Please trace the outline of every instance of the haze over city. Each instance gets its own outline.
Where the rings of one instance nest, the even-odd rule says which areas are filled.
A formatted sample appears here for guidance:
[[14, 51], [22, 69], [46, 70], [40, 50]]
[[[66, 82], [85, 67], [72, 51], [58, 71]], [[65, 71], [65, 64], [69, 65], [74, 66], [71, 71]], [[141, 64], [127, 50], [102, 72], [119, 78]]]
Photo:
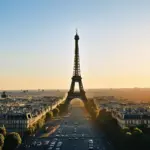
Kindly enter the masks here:
[[85, 89], [92, 88], [99, 88], [150, 87], [150, 65], [149, 53], [150, 46], [149, 42], [150, 38], [150, 8], [150, 1], [146, 0], [139, 1], [133, 0], [119, 1], [121, 0], [107, 0], [103, 1], [97, 0], [93, 1], [87, 0], [82, 0], [71, 1], [67, 0], [63, 1], [49, 1], [33, 0], [19, 1], [15, 0], [11, 1], [0, 1], [0, 64], [1, 72], [0, 76], [1, 90], [34, 89], [42, 88], [45, 89], [69, 89], [71, 79], [73, 71], [74, 47], [74, 39], [75, 29], [78, 28], [78, 33], [80, 37], [79, 43], [81, 66], [81, 72], [83, 79]]

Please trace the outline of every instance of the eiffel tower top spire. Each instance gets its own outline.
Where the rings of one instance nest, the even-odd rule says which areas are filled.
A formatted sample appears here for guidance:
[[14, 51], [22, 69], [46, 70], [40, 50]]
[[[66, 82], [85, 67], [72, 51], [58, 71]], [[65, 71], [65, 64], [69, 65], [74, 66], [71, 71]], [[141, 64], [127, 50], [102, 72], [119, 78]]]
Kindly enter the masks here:
[[78, 29], [76, 27], [76, 34], [78, 34]]
[[80, 76], [81, 75], [80, 72], [80, 66], [79, 53], [79, 48], [78, 44], [79, 36], [77, 32], [77, 31], [76, 29], [76, 34], [74, 38], [75, 40], [75, 50], [74, 63], [74, 67], [73, 76]]
[[76, 28], [76, 34], [74, 39], [77, 40], [79, 40], [78, 31]]

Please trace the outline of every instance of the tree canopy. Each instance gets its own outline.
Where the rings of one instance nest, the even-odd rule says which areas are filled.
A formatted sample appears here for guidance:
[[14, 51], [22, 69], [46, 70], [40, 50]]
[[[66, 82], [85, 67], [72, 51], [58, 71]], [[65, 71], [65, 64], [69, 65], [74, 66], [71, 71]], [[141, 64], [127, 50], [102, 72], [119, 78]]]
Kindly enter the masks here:
[[59, 113], [59, 109], [57, 108], [56, 107], [53, 111], [54, 116], [57, 116]]
[[0, 134], [3, 134], [3, 136], [6, 136], [6, 128], [4, 127], [0, 127]]
[[7, 95], [5, 91], [3, 91], [1, 95], [2, 98], [7, 98]]
[[133, 135], [138, 136], [138, 135], [142, 135], [143, 133], [141, 129], [140, 131], [140, 129], [136, 127], [135, 129], [134, 127], [133, 134]]
[[8, 134], [5, 139], [4, 144], [4, 150], [14, 150], [20, 145], [22, 141], [20, 135], [19, 134], [15, 132], [12, 132]]
[[97, 118], [99, 114], [99, 110], [96, 103], [95, 103], [94, 99], [90, 99], [90, 101], [89, 99], [85, 106], [88, 111], [91, 115], [91, 116], [94, 120], [97, 119]]
[[4, 143], [4, 138], [3, 134], [0, 134], [0, 147], [3, 147]]
[[52, 119], [53, 117], [53, 112], [51, 111], [46, 113], [46, 117], [45, 120], [47, 121]]
[[128, 127], [124, 127], [122, 130], [122, 132], [126, 134], [129, 133], [130, 133], [130, 129]]
[[25, 133], [28, 137], [29, 136], [32, 135], [35, 131], [35, 127], [34, 126], [30, 126]]
[[42, 128], [45, 122], [44, 119], [40, 119], [36, 124], [36, 129], [38, 129]]

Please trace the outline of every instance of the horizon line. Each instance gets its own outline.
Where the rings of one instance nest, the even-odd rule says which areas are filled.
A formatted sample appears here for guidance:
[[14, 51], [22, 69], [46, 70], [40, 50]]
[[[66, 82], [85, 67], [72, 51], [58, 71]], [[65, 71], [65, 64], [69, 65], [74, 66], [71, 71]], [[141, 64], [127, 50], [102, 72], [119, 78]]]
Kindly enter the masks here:
[[[88, 90], [94, 90], [107, 89], [109, 90], [114, 89], [150, 89], [150, 87], [122, 87], [118, 88], [86, 88], [85, 91]], [[57, 91], [66, 90], [68, 91], [68, 89], [61, 89], [63, 88], [57, 89], [59, 88], [55, 89], [57, 88], [53, 89], [47, 89], [41, 88], [37, 89], [33, 88], [35, 89], [6, 89], [0, 90], [0, 92], [3, 91], [18, 91], [31, 90], [31, 91], [35, 90], [33, 91], [38, 90], [53, 90]]]

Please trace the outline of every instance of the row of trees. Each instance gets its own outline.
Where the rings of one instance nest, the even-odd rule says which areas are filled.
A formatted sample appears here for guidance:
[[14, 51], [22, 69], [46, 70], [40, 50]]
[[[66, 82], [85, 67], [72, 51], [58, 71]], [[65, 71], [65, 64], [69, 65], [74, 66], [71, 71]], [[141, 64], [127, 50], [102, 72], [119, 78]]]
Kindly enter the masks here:
[[[0, 150], [14, 150], [21, 144], [22, 140], [19, 134], [15, 132], [7, 133], [5, 127], [0, 127]], [[42, 128], [45, 123], [46, 122], [47, 122], [53, 119], [53, 117], [54, 117], [58, 116], [59, 112], [59, 109], [57, 108], [56, 107], [53, 111], [47, 112], [45, 116], [44, 116], [39, 120], [38, 121], [35, 125], [29, 127], [25, 133], [24, 132], [24, 136], [26, 139], [29, 135], [33, 135], [37, 130]]]
[[29, 127], [25, 133], [25, 138], [34, 134], [35, 132], [43, 127], [45, 123], [53, 119], [53, 117], [55, 117], [59, 115], [59, 110], [60, 109], [56, 108], [52, 111], [47, 112], [45, 116], [44, 116], [40, 119], [37, 121], [37, 123], [32, 126]]
[[110, 139], [115, 147], [116, 150], [132, 150], [134, 149], [139, 150], [143, 149], [145, 150], [150, 149], [150, 136], [145, 133], [143, 133], [141, 129], [136, 127], [137, 128], [130, 128], [126, 127], [123, 129], [121, 129], [118, 125], [116, 120], [112, 118], [111, 113], [106, 111], [107, 110], [103, 110], [99, 111], [99, 114], [97, 118], [96, 122], [98, 126], [98, 128], [102, 129], [106, 134], [108, 138], [109, 139]]
[[88, 101], [85, 105], [86, 108], [90, 114], [92, 118], [92, 119], [96, 120], [97, 116], [98, 118], [99, 110], [96, 104], [93, 99], [91, 99], [89, 100]]
[[68, 105], [65, 103], [61, 104], [56, 107], [59, 109], [59, 114], [62, 115], [63, 115], [63, 114], [68, 112]]
[[20, 145], [22, 141], [20, 135], [18, 133], [14, 132], [9, 133], [7, 134], [5, 127], [0, 127], [0, 150], [14, 150]]
[[85, 105], [86, 109], [87, 109], [96, 125], [99, 129], [104, 131], [107, 137], [113, 144], [116, 150], [132, 150], [134, 149], [139, 150], [143, 149], [145, 150], [150, 149], [150, 138], [149, 134], [146, 134], [149, 132], [142, 132], [144, 131], [148, 131], [143, 128], [142, 127], [142, 131], [140, 127], [133, 128], [129, 128], [127, 127], [123, 129], [122, 129], [118, 126], [117, 121], [113, 118], [112, 117], [110, 112], [107, 112], [105, 109], [101, 110], [100, 111], [93, 99], [89, 100], [88, 101]]

